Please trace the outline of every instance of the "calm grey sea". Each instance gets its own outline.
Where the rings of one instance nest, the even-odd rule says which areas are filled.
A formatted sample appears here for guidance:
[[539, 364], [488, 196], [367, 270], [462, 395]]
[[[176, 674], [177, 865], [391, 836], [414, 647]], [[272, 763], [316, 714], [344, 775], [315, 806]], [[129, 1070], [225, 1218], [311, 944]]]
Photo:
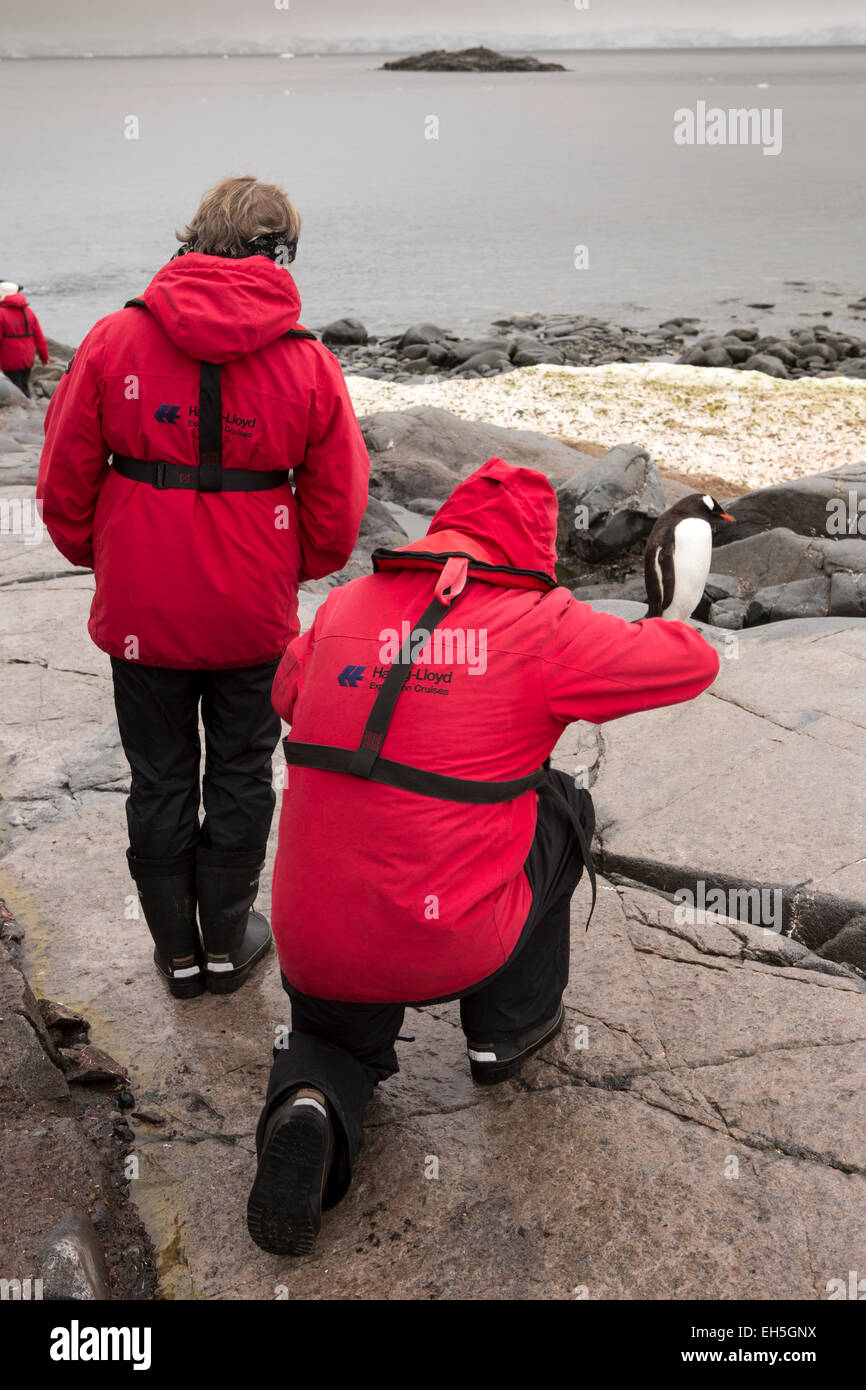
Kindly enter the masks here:
[[[0, 61], [0, 130], [5, 148], [0, 201], [0, 277], [23, 281], [49, 335], [76, 343], [94, 321], [140, 290], [176, 247], [172, 232], [194, 209], [201, 191], [225, 174], [247, 172], [284, 183], [304, 214], [304, 229], [295, 269], [309, 326], [343, 314], [357, 315], [380, 334], [425, 317], [462, 331], [484, 328], [494, 317], [528, 310], [588, 312], [644, 326], [681, 312], [721, 323], [759, 319], [776, 329], [829, 309], [836, 325], [862, 327], [846, 307], [866, 292], [864, 264], [866, 49], [672, 51], [553, 54], [573, 71], [561, 74], [421, 74], [380, 72], [375, 56]], [[752, 145], [676, 145], [673, 112], [701, 101], [724, 109], [756, 106], [782, 110], [782, 149], [775, 157]], [[576, 246], [588, 247], [588, 268], [575, 268]], [[129, 116], [138, 118], [139, 139], [123, 136]], [[761, 313], [744, 307], [751, 301], [777, 306]]]

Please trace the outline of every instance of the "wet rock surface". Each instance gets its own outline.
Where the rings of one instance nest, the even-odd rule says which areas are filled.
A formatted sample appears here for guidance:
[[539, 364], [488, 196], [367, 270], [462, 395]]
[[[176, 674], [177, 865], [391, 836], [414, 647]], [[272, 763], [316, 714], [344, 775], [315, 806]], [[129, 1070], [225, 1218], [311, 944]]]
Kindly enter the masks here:
[[[10, 1299], [143, 1299], [154, 1295], [155, 1275], [148, 1238], [129, 1199], [127, 1170], [129, 1131], [118, 1120], [115, 1063], [97, 1079], [105, 1084], [79, 1089], [75, 1075], [64, 1069], [63, 1039], [88, 1033], [87, 1021], [60, 1002], [36, 998], [4, 943], [0, 943], [0, 1107], [3, 1160], [0, 1166], [0, 1201], [4, 1214], [0, 1238], [0, 1279], [10, 1281]], [[8, 864], [0, 862], [0, 876], [5, 883]], [[3, 904], [7, 922], [15, 919]]]

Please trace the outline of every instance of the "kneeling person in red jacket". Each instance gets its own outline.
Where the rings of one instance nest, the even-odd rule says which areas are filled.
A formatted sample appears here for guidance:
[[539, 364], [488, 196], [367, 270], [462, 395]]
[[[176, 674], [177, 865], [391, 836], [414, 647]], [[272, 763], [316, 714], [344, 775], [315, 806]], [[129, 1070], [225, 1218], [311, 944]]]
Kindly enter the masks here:
[[594, 819], [591, 798], [564, 775], [541, 770], [570, 721], [598, 722], [696, 697], [718, 674], [718, 657], [699, 633], [684, 624], [658, 619], [629, 623], [580, 603], [554, 580], [557, 495], [543, 474], [492, 458], [456, 488], [419, 542], [374, 554], [375, 574], [331, 591], [309, 631], [290, 644], [273, 686], [275, 708], [292, 727], [285, 744], [289, 781], [283, 797], [273, 896], [273, 919], [285, 987], [292, 1001], [292, 1030], [287, 1046], [278, 1045], [257, 1137], [259, 1167], [248, 1205], [248, 1228], [257, 1245], [278, 1254], [306, 1253], [319, 1229], [321, 1210], [344, 1196], [361, 1143], [364, 1110], [376, 1084], [398, 1071], [395, 1047], [406, 1006], [458, 999], [472, 1077], [481, 1085], [503, 1081], [560, 1030], [568, 975], [570, 899], [588, 859]]
[[[298, 630], [297, 585], [342, 569], [355, 543], [367, 498], [368, 458], [338, 362], [299, 322], [300, 296], [286, 265], [294, 258], [300, 218], [282, 190], [247, 177], [226, 180], [206, 195], [187, 232], [187, 245], [154, 278], [142, 297], [95, 324], [50, 400], [38, 487], [45, 522], [58, 549], [74, 564], [94, 568], [96, 584], [88, 629], [95, 643], [111, 657], [119, 730], [132, 775], [127, 810], [130, 867], [154, 941], [156, 965], [176, 997], [238, 989], [271, 942], [267, 920], [253, 911], [275, 800], [271, 759], [281, 730], [269, 696], [277, 663]], [[199, 707], [205, 732], [204, 776], [200, 789]]]

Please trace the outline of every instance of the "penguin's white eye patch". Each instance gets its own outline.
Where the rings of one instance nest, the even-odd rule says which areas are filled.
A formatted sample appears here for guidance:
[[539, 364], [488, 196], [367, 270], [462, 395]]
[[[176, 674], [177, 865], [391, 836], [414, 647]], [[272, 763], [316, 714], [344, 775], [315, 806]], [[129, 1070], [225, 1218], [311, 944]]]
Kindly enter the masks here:
[[706, 507], [710, 510], [714, 510], [715, 505], [713, 500], [711, 496], [706, 494], [702, 496], [702, 500]]

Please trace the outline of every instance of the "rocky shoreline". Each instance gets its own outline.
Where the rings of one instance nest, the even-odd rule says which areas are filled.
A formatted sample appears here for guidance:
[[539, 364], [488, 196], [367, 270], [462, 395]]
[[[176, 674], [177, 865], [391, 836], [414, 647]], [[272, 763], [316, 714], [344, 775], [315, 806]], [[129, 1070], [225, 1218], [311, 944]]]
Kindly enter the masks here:
[[[488, 377], [535, 365], [593, 366], [658, 360], [682, 365], [755, 371], [783, 380], [796, 380], [805, 376], [866, 378], [866, 338], [830, 328], [825, 321], [791, 328], [786, 335], [762, 332], [759, 323], [736, 325], [721, 333], [700, 330], [700, 319], [680, 315], [666, 320], [653, 329], [643, 330], [584, 315], [528, 313], [495, 320], [484, 337], [466, 337], [434, 323], [413, 323], [402, 334], [378, 337], [360, 319], [348, 317], [332, 321], [321, 329], [321, 340], [332, 350], [347, 374], [408, 383], [417, 378]], [[865, 296], [849, 305], [854, 314], [866, 313]]]

